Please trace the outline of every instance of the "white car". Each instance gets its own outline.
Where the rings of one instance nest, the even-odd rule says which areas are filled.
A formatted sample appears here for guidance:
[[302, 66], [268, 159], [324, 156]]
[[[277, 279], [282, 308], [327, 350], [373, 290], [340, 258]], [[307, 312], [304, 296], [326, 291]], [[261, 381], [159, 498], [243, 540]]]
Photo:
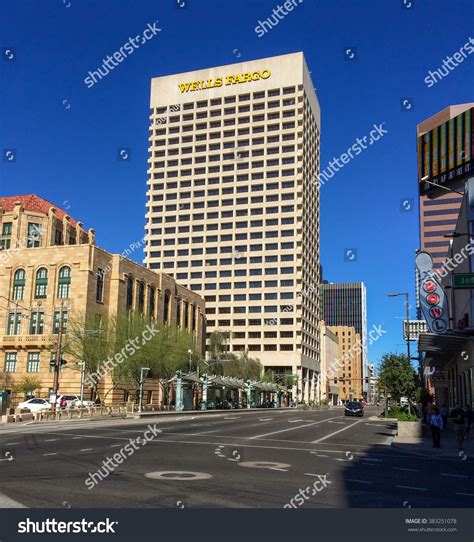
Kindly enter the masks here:
[[48, 400], [39, 398], [33, 398], [18, 404], [17, 409], [28, 409], [32, 412], [37, 412], [42, 411], [51, 410], [51, 405]]

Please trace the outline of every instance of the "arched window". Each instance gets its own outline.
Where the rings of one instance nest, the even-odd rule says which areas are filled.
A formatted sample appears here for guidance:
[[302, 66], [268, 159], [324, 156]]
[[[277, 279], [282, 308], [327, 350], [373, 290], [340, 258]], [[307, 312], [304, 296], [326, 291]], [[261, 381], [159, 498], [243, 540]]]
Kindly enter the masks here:
[[12, 300], [23, 300], [24, 296], [26, 278], [25, 269], [19, 269], [14, 273], [13, 285]]
[[127, 276], [127, 289], [126, 302], [126, 306], [127, 310], [131, 309], [133, 305], [133, 292], [134, 290], [133, 279], [131, 276]]
[[170, 304], [171, 294], [169, 290], [166, 290], [164, 296], [164, 313], [163, 317], [164, 321], [165, 324], [169, 322]]
[[35, 289], [35, 299], [45, 299], [47, 295], [48, 274], [48, 270], [45, 268], [39, 268], [36, 274]]
[[180, 298], [178, 296], [177, 301], [177, 326], [180, 327], [181, 327], [181, 306], [182, 302]]
[[184, 328], [188, 329], [189, 327], [189, 306], [188, 302], [185, 301], [183, 304], [184, 320]]
[[149, 286], [148, 289], [148, 313], [151, 318], [155, 318], [155, 289], [153, 286]]
[[138, 284], [138, 298], [137, 305], [138, 311], [142, 312], [143, 313], [144, 312], [145, 296], [145, 287], [144, 283], [140, 282]]
[[66, 266], [59, 269], [58, 288], [58, 298], [62, 299], [66, 299], [70, 297], [71, 275], [71, 269]]

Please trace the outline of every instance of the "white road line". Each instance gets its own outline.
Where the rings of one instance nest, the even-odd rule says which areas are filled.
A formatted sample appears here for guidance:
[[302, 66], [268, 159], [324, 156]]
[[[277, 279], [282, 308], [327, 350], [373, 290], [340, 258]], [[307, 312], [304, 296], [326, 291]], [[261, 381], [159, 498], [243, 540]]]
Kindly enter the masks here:
[[466, 493], [465, 493], [460, 492], [456, 493], [456, 495], [465, 496], [467, 496], [474, 497], [474, 494]]
[[428, 491], [428, 489], [426, 488], [415, 487], [409, 486], [398, 485], [394, 487], [405, 489], [415, 490], [422, 491]]
[[72, 440], [82, 439], [84, 437], [77, 436], [76, 437], [72, 437]]
[[441, 476], [447, 476], [461, 478], [468, 478], [468, 476], [466, 475], [461, 475], [446, 473], [440, 473]]
[[88, 448], [84, 449], [81, 449], [80, 452], [92, 451], [94, 449], [92, 448]]
[[259, 421], [269, 421], [273, 420], [273, 418], [259, 418]]
[[392, 467], [393, 470], [407, 471], [412, 472], [419, 472], [419, 469], [404, 468], [396, 467]]
[[330, 421], [327, 423], [336, 424], [345, 424], [345, 422], [339, 421]]
[[383, 460], [381, 459], [370, 458], [366, 457], [368, 458], [364, 458], [364, 461], [381, 462], [383, 462]]
[[184, 433], [193, 436], [197, 436], [210, 433], [214, 433], [220, 431], [223, 428], [211, 430], [195, 433]]
[[252, 440], [265, 437], [272, 435], [295, 430], [302, 428], [308, 427], [319, 424], [324, 423], [332, 419], [336, 419], [340, 417], [338, 416], [336, 417], [311, 423], [299, 426], [292, 427], [285, 429], [264, 434], [258, 435], [251, 437], [249, 437], [249, 440]]
[[0, 493], [0, 508], [27, 508], [24, 505], [12, 499], [11, 499], [5, 495]]
[[347, 481], [352, 482], [367, 484], [373, 484], [373, 482], [361, 480], [351, 479], [347, 479]]
[[345, 431], [350, 428], [362, 422], [360, 420], [356, 422], [349, 425], [326, 436], [316, 440], [312, 441], [313, 444], [322, 442], [328, 439], [341, 432]]
[[53, 442], [59, 440], [57, 439], [45, 439], [44, 442]]
[[110, 445], [110, 447], [120, 447], [123, 445], [121, 444], [113, 444], [115, 445]]
[[58, 454], [56, 453], [48, 453], [44, 454], [41, 455], [45, 456], [53, 456]]
[[5, 443], [6, 446], [11, 445], [16, 445], [21, 443], [17, 442], [11, 442], [9, 443]]

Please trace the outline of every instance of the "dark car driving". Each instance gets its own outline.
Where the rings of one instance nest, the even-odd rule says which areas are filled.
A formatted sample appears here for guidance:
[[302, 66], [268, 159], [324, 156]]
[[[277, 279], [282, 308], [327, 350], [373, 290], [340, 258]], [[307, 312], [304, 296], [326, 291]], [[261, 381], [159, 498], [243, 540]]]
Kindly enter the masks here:
[[360, 417], [364, 416], [364, 408], [361, 402], [355, 401], [351, 401], [346, 404], [345, 409], [345, 416], [360, 416]]

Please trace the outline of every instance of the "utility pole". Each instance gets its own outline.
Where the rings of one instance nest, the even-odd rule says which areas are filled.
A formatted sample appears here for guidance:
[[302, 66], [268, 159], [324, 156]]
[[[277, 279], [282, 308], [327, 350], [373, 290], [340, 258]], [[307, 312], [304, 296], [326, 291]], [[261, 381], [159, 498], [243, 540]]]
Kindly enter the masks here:
[[53, 395], [54, 401], [52, 405], [52, 411], [56, 412], [58, 390], [59, 386], [59, 373], [61, 365], [62, 347], [63, 325], [63, 306], [64, 302], [61, 302], [59, 318], [58, 335], [56, 353], [54, 368]]

